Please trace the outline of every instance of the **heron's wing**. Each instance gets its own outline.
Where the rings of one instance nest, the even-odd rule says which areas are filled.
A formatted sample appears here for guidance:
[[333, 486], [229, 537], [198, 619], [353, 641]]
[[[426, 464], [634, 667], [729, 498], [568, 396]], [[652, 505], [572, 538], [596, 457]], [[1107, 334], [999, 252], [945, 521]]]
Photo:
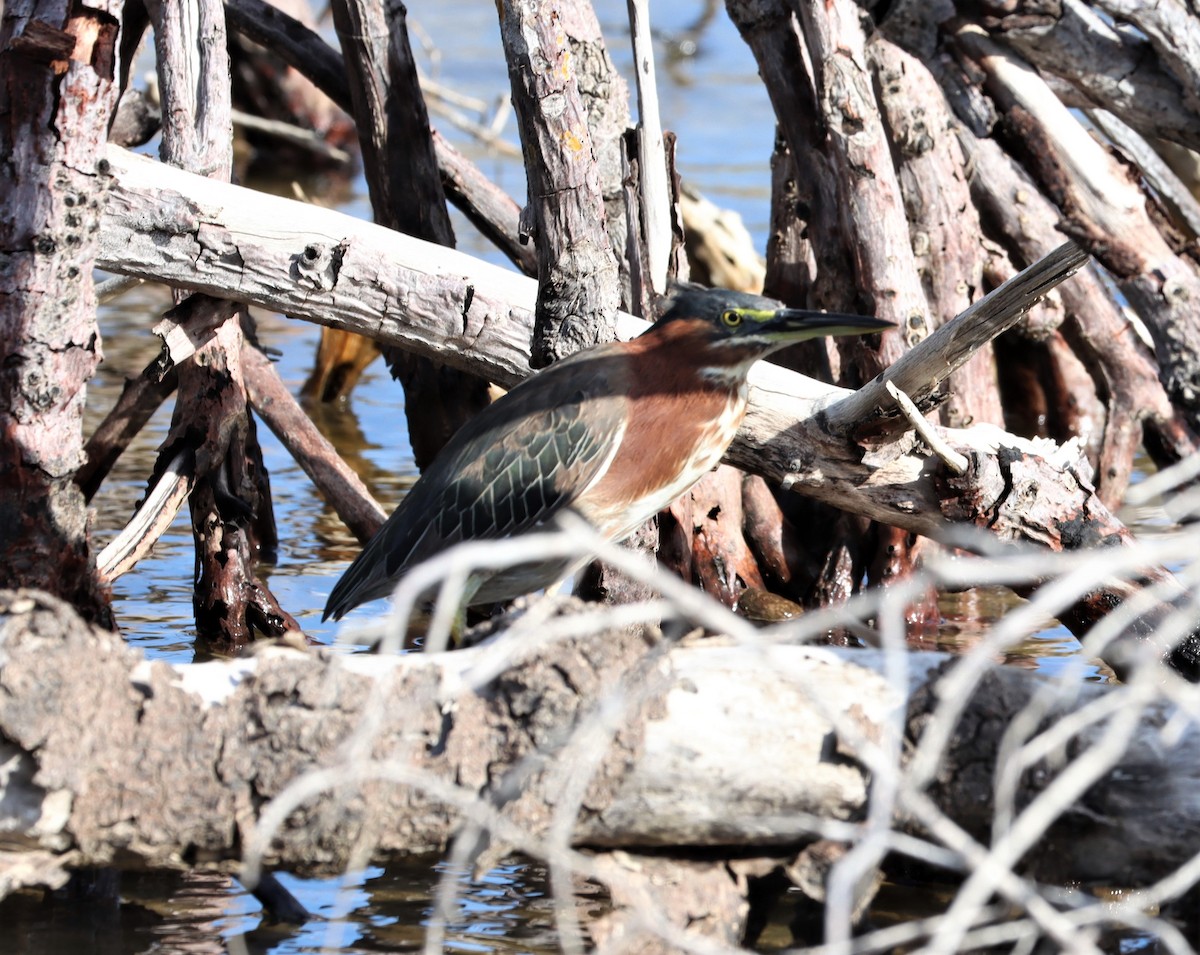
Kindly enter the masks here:
[[464, 427], [451, 440], [336, 585], [329, 599], [325, 615], [337, 617], [361, 602], [389, 594], [407, 568], [459, 541], [514, 536], [537, 526], [571, 504], [606, 468], [621, 441], [626, 421], [624, 390], [614, 380], [621, 372], [621, 363], [589, 352], [588, 360], [559, 362], [489, 406]]

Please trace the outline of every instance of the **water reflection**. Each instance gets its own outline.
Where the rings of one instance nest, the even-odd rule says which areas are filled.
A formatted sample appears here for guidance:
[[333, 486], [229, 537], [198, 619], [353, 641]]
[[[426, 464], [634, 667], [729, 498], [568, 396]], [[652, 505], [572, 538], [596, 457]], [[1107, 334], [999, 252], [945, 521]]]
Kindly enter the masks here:
[[[521, 860], [498, 866], [478, 878], [423, 859], [388, 869], [373, 868], [337, 879], [305, 879], [280, 874], [280, 881], [315, 917], [303, 926], [276, 925], [264, 919], [258, 902], [230, 876], [207, 872], [99, 874], [102, 885], [47, 893], [20, 893], [0, 905], [7, 952], [98, 953], [102, 955], [130, 955], [152, 951], [199, 953], [245, 952], [278, 955], [324, 951], [356, 953], [420, 951], [434, 906], [433, 896], [439, 877], [453, 880], [456, 893], [455, 908], [444, 929], [446, 950], [469, 952], [557, 952], [557, 936], [544, 868]], [[576, 902], [582, 916], [597, 916], [605, 901], [596, 886], [580, 884]]]
[[[909, 643], [915, 649], [963, 653], [985, 639], [998, 621], [1025, 602], [1008, 588], [995, 586], [973, 588], [958, 592], [940, 594], [938, 598], [941, 623], [936, 633]], [[1098, 661], [1081, 660], [1082, 649], [1076, 637], [1064, 626], [1056, 621], [1037, 633], [995, 655], [995, 662], [1027, 669], [1038, 669], [1049, 675], [1055, 675], [1069, 665], [1075, 667], [1078, 678], [1090, 682], [1107, 682], [1115, 677], [1109, 666]]]

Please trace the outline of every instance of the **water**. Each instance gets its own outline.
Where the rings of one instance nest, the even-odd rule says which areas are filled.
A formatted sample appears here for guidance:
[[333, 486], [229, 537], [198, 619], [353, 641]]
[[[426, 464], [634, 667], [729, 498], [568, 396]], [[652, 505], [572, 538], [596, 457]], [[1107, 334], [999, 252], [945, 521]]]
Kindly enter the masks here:
[[[120, 906], [109, 901], [85, 906], [77, 899], [16, 897], [0, 907], [11, 950], [33, 952], [247, 951], [281, 953], [406, 951], [420, 948], [441, 866], [421, 863], [326, 880], [282, 879], [318, 919], [295, 931], [264, 926], [258, 904], [231, 878], [208, 874], [120, 876]], [[714, 202], [740, 213], [760, 249], [764, 248], [769, 214], [769, 163], [775, 123], [752, 58], [722, 11], [696, 39], [696, 55], [663, 59], [659, 77], [663, 123], [678, 134], [680, 171]], [[271, 477], [280, 541], [276, 562], [261, 569], [279, 600], [317, 641], [331, 643], [337, 626], [319, 623], [326, 595], [359, 546], [323, 502], [314, 495], [306, 478], [268, 429], [260, 425], [259, 436]], [[457, 885], [457, 909], [447, 929], [447, 949], [465, 952], [554, 951], [556, 946], [544, 871], [536, 863], [512, 862], [476, 878], [450, 872]], [[126, 639], [152, 657], [185, 664], [195, 658], [191, 603], [192, 541], [185, 509], [148, 558], [114, 585], [115, 607]], [[321, 410], [319, 424], [338, 444], [379, 500], [392, 507], [415, 472], [403, 428], [403, 398], [381, 363], [373, 365], [348, 403]], [[423, 68], [445, 85], [488, 101], [506, 94], [507, 80], [492, 3], [411, 3], [410, 22], [439, 52]], [[148, 329], [171, 303], [166, 290], [145, 286], [102, 310], [105, 358], [90, 392], [89, 431], [113, 402], [125, 377], [138, 374], [159, 350]], [[118, 464], [96, 500], [95, 539], [101, 546], [125, 523], [137, 503], [170, 420], [169, 401]], [[305, 323], [259, 312], [260, 338], [280, 353], [278, 368], [285, 382], [297, 392], [310, 367], [319, 331]], [[943, 614], [965, 622], [946, 627], [938, 639], [944, 647], [971, 641], [973, 629], [1004, 612], [1012, 598], [1003, 591], [944, 597]], [[525, 195], [524, 173], [517, 160], [488, 152], [435, 116], [433, 121], [513, 197]], [[1017, 651], [1027, 664], [1051, 669], [1078, 650], [1073, 638], [1060, 629]], [[596, 4], [614, 59], [628, 73], [624, 2]], [[659, 39], [683, 36], [701, 14], [698, 4], [654, 4]], [[504, 260], [458, 215], [454, 222], [461, 248], [499, 263]], [[362, 218], [369, 215], [365, 183], [359, 178], [341, 208]], [[596, 892], [583, 887], [580, 905], [602, 905]], [[378, 607], [363, 607], [348, 619], [370, 619]], [[504, 138], [516, 142], [511, 120]]]
[[[309, 953], [318, 952], [361, 953], [421, 950], [438, 880], [447, 878], [455, 886], [455, 901], [445, 925], [445, 950], [461, 952], [555, 952], [554, 909], [544, 868], [536, 863], [510, 862], [477, 877], [439, 862], [429, 861], [384, 869], [376, 867], [332, 879], [304, 879], [282, 873], [279, 880], [315, 917], [303, 926], [282, 926], [263, 923], [257, 902], [226, 875], [198, 872], [153, 875], [126, 873], [119, 878], [120, 903], [86, 904], [66, 891], [41, 899], [18, 895], [3, 904], [4, 952], [133, 953], [152, 951]], [[605, 902], [596, 887], [580, 883], [575, 900], [580, 915], [599, 913]]]

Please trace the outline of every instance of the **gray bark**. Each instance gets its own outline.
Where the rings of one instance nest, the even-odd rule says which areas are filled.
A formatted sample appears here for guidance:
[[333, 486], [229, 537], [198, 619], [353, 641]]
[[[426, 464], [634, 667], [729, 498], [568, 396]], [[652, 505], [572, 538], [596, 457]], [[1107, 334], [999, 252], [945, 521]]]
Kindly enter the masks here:
[[531, 236], [539, 252], [539, 283], [532, 361], [537, 368], [589, 346], [615, 338], [615, 317], [620, 299], [618, 268], [605, 225], [606, 213], [594, 146], [567, 39], [580, 16], [571, 0], [552, 0], [534, 5], [505, 1], [497, 6], [525, 159], [528, 193], [522, 231]]
[[[872, 777], [894, 772], [902, 783], [892, 826], [920, 836], [933, 817], [904, 795], [903, 780], [930, 781], [935, 808], [977, 840], [986, 841], [997, 817], [1079, 784], [1079, 771], [1050, 751], [1014, 781], [995, 783], [997, 760], [1040, 732], [1087, 760], [1090, 784], [1042, 812], [1046, 836], [1023, 857], [1027, 872], [1045, 881], [1112, 880], [1131, 887], [1159, 879], [1200, 851], [1196, 768], [1200, 763], [1200, 731], [1150, 678], [1124, 688], [1073, 684], [1070, 693], [1027, 671], [970, 662], [961, 674], [941, 654], [908, 655], [902, 682], [881, 676], [892, 666], [881, 653], [712, 643], [672, 648], [648, 639], [636, 628], [546, 643], [516, 629], [499, 643], [451, 653], [396, 657], [352, 656], [274, 645], [244, 659], [187, 666], [145, 663], [116, 636], [84, 625], [61, 601], [25, 591], [2, 596], [0, 726], [7, 772], [0, 780], [0, 826], [10, 847], [70, 866], [178, 867], [197, 863], [232, 870], [249, 855], [252, 876], [262, 862], [312, 872], [339, 870], [364, 846], [380, 861], [442, 849], [466, 821], [505, 843], [534, 853], [567, 853], [572, 846], [756, 849], [769, 854], [822, 835], [847, 835], [868, 810]], [[898, 729], [907, 735], [914, 762], [888, 764], [888, 746]], [[1178, 725], [1168, 747], [1161, 736], [1165, 725]], [[569, 621], [539, 618], [538, 630]], [[591, 867], [577, 854], [568, 864]]]
[[[211, 182], [135, 158], [113, 147], [110, 166], [116, 174], [105, 224], [101, 263], [112, 270], [240, 298], [285, 313], [353, 330], [438, 357], [507, 385], [528, 374], [528, 338], [535, 290], [530, 280], [446, 250], [320, 209]], [[967, 475], [942, 483], [939, 460], [907, 436], [883, 443], [868, 453], [843, 435], [865, 416], [878, 423], [880, 410], [895, 407], [880, 380], [854, 394], [761, 364], [752, 375], [751, 408], [726, 460], [806, 495], [862, 516], [930, 536], [951, 537], [955, 522], [975, 523], [1002, 538], [1062, 550], [1130, 540], [1127, 529], [1097, 499], [1077, 450], [1032, 443], [993, 428], [942, 429], [945, 443], [974, 462]], [[926, 369], [950, 370], [1017, 316], [1067, 272], [1073, 253], [1065, 249], [1061, 260], [1039, 270], [1035, 290], [1019, 284], [977, 304], [969, 317], [942, 327], [925, 347], [914, 348], [888, 376], [924, 402], [940, 380]], [[1105, 584], [1066, 620], [1080, 633], [1138, 588]], [[1049, 488], [1032, 523], [1025, 489]], [[1152, 610], [1134, 632], [1153, 641], [1157, 610]], [[288, 231], [270, 234], [263, 222], [288, 222]], [[628, 335], [646, 326], [633, 318], [623, 318]], [[893, 434], [906, 426], [890, 418]]]

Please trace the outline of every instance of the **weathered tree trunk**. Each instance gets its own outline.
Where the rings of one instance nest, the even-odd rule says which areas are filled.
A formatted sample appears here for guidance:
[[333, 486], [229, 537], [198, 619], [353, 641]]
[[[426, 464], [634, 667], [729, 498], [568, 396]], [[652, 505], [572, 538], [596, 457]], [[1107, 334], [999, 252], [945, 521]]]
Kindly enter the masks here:
[[[376, 221], [391, 228], [453, 249], [455, 242], [440, 178], [428, 117], [408, 39], [405, 7], [395, 0], [387, 8], [354, 0], [341, 0], [333, 5], [334, 19], [342, 43], [369, 190]], [[406, 420], [415, 463], [423, 471], [449, 438], [489, 401], [487, 382], [430, 358], [416, 356], [395, 347], [385, 350], [390, 369], [404, 387]], [[340, 340], [346, 332], [322, 330], [322, 351], [345, 350], [350, 344]], [[324, 401], [336, 396], [336, 392], [323, 395]]]
[[529, 5], [505, 1], [498, 6], [501, 27], [525, 158], [529, 197], [522, 232], [531, 236], [538, 250], [539, 270], [537, 317], [532, 359], [537, 368], [589, 346], [613, 340], [620, 293], [618, 268], [605, 225], [606, 212], [589, 126], [566, 38], [576, 11], [570, 0]]
[[[838, 225], [838, 182], [824, 146], [824, 130], [806, 63], [797, 21], [790, 7], [779, 0], [747, 2], [732, 0], [725, 5], [729, 15], [753, 53], [777, 118], [777, 143], [772, 159], [772, 235], [768, 245], [764, 292], [794, 306], [853, 311], [856, 306], [847, 283], [835, 281], [832, 276], [850, 274], [852, 268], [845, 237]], [[789, 594], [815, 608], [847, 600], [862, 578], [862, 565], [852, 574], [853, 560], [844, 559], [851, 550], [858, 554], [861, 542], [860, 528], [836, 537], [812, 532], [837, 520], [833, 512], [826, 514], [820, 504], [783, 500], [782, 512], [806, 529], [802, 548], [792, 551], [793, 556], [805, 555], [805, 565], [795, 564], [787, 571], [789, 578], [806, 580], [803, 588], [796, 584]], [[804, 374], [831, 383], [845, 383], [836, 344], [819, 339], [789, 348], [775, 360]]]
[[[954, 317], [983, 295], [983, 251], [979, 241], [981, 231], [978, 213], [971, 199], [965, 155], [957, 137], [957, 125], [934, 79], [922, 63], [878, 35], [866, 47], [897, 169], [897, 177], [914, 252], [914, 264], [927, 300], [930, 331]], [[948, 396], [939, 410], [942, 422], [954, 428], [975, 423], [1004, 424], [991, 348], [985, 348], [947, 380]]]
[[[732, 946], [754, 932], [743, 901], [752, 886], [792, 882], [828, 907], [829, 944], [843, 945], [889, 851], [965, 872], [934, 952], [976, 948], [965, 932], [990, 897], [1018, 906], [1059, 946], [1087, 949], [1086, 916], [1057, 908], [1032, 880], [1150, 884], [1198, 856], [1194, 700], [1179, 682], [1138, 664], [1165, 659], [1189, 679], [1200, 679], [1195, 602], [1163, 568], [1187, 554], [1140, 551], [1111, 509], [1122, 499], [1139, 441], [1160, 465], [1195, 455], [1200, 414], [1197, 252], [1200, 211], [1132, 129], [1198, 147], [1200, 25], [1176, 0], [958, 5], [875, 3], [887, 34], [871, 36], [864, 7], [840, 1], [729, 0], [728, 8], [756, 56], [779, 120], [768, 279], [790, 304], [876, 311], [902, 327], [878, 350], [809, 348], [804, 368], [861, 387], [853, 393], [767, 368], [756, 369], [752, 411], [728, 459], [838, 509], [836, 524], [795, 513], [790, 524], [764, 482], [722, 469], [675, 505], [667, 538], [692, 576], [730, 603], [748, 586], [847, 597], [864, 577], [893, 582], [909, 573], [918, 533], [989, 553], [998, 541], [1036, 545], [985, 569], [1035, 601], [1026, 612], [1058, 616], [1120, 668], [1126, 687], [1060, 686], [986, 665], [1000, 639], [957, 662], [898, 652], [903, 615], [885, 589], [871, 609], [887, 653], [847, 657], [778, 645], [684, 589], [608, 552], [634, 580], [667, 596], [647, 606], [607, 611], [628, 626], [580, 638], [580, 619], [513, 615], [495, 642], [450, 657], [342, 659], [282, 648], [207, 669], [148, 664], [39, 594], [0, 597], [0, 833], [29, 851], [0, 859], [0, 895], [21, 881], [53, 881], [63, 865], [178, 866], [184, 858], [232, 870], [239, 860], [337, 869], [366, 845], [381, 859], [437, 849], [475, 824], [491, 838], [603, 882], [631, 918], [596, 927], [607, 945], [688, 948], [685, 924]], [[434, 242], [452, 242], [437, 182], [541, 287], [447, 250], [112, 154], [112, 205], [102, 224], [103, 265], [189, 289], [269, 306], [509, 383], [527, 375], [536, 308], [543, 336], [532, 352], [541, 362], [598, 338], [592, 318], [613, 318], [624, 223], [619, 141], [627, 105], [587, 3], [500, 4], [530, 183], [527, 215], [427, 128], [407, 47], [352, 0], [338, 5], [346, 56], [253, 0], [228, 0], [230, 22], [278, 47], [349, 107], [354, 87], [375, 208]], [[51, 92], [69, 105], [107, 101], [114, 16], [83, 10], [61, 27], [10, 3], [0, 44], [1, 111], [35, 146], [11, 165], [16, 199], [48, 193], [49, 215], [1, 228], [6, 301], [25, 309], [5, 344], [0, 411], [10, 425], [0, 463], [21, 462], [22, 498], [8, 531], [41, 514], [68, 515], [48, 544], [85, 613], [104, 621], [103, 582], [136, 559], [106, 547], [93, 574], [81, 506], [68, 477], [80, 455], [74, 433], [50, 456], [25, 438], [77, 431], [81, 387], [94, 362], [94, 335], [70, 308], [60, 329], [28, 294], [51, 273], [72, 307], [88, 299], [89, 239], [91, 143], [103, 116], [51, 115]], [[216, 603], [245, 600], [253, 545], [244, 528], [270, 507], [247, 436], [246, 391], [360, 536], [379, 522], [378, 507], [304, 421], [263, 356], [243, 343], [237, 322], [195, 323], [196, 340], [166, 356], [181, 365], [182, 406], [148, 497], [173, 502], [197, 472], [197, 535], [217, 566], [242, 570]], [[164, 77], [167, 152], [202, 172], [225, 167], [223, 130], [191, 139], [196, 82]], [[1082, 439], [1063, 448], [977, 424], [1017, 412], [1013, 383], [1040, 403], [1032, 430]], [[671, 647], [639, 625], [666, 612], [671, 634], [692, 626], [733, 634], [738, 644]], [[1036, 304], [1084, 256], [1061, 246], [1060, 221], [1103, 263]], [[989, 341], [1027, 315], [1005, 348], [1003, 410], [985, 351]], [[832, 614], [786, 625], [790, 635], [870, 633]], [[47, 577], [27, 538], [18, 539], [10, 583]], [[93, 490], [126, 436], [98, 434], [96, 467], [76, 480]], [[1107, 284], [1111, 276], [1152, 334], [1144, 345]], [[157, 33], [164, 50], [184, 47], [164, 12]], [[1150, 888], [1150, 906], [1167, 898], [1188, 868]], [[977, 583], [944, 560], [936, 568], [947, 585]], [[752, 548], [735, 547], [728, 522], [751, 525]], [[53, 159], [49, 179], [28, 176], [33, 153]], [[1076, 552], [1062, 579], [1045, 553]], [[1053, 250], [1052, 262], [1010, 283], [1013, 273]], [[822, 540], [819, 554], [798, 543], [797, 529]], [[616, 314], [625, 335], [642, 326]]]
[[[528, 332], [535, 293], [531, 281], [485, 263], [322, 210], [205, 181], [130, 157], [113, 147], [111, 165], [118, 174], [105, 223], [104, 265], [113, 269], [224, 294], [235, 294], [277, 311], [369, 333], [511, 384], [528, 373]], [[728, 454], [730, 462], [853, 513], [927, 536], [946, 536], [952, 520], [976, 523], [1004, 539], [1066, 549], [1129, 538], [1126, 530], [1096, 498], [1074, 451], [1036, 445], [991, 428], [939, 429], [947, 446], [974, 462], [965, 476], [942, 483], [935, 460], [902, 435], [909, 425], [880, 379], [852, 394], [765, 366], [756, 369], [747, 423]], [[1060, 249], [1057, 268], [1034, 270], [1039, 278], [1005, 287], [911, 351], [885, 377], [921, 405], [933, 400], [942, 380], [1063, 277], [1063, 262], [1083, 263], [1080, 253]], [[1133, 591], [1124, 585], [1103, 588], [1069, 622], [1083, 630]], [[1043, 516], [1049, 523], [1028, 524], [1021, 488], [1043, 486], [1059, 491]], [[872, 430], [901, 434], [866, 454], [846, 436], [867, 420]], [[237, 225], [218, 246], [236, 242], [243, 258], [236, 263], [221, 260], [210, 240]], [[294, 232], [264, 237], [263, 221], [289, 221]], [[195, 244], [196, 208], [204, 208], [205, 245]], [[1155, 639], [1152, 611], [1137, 638]], [[356, 288], [351, 305], [332, 289]], [[324, 244], [330, 235], [343, 236], [336, 249]], [[644, 326], [627, 317], [629, 334]]]
[[[558, 29], [562, 30], [571, 55], [571, 65], [580, 102], [584, 110], [604, 212], [604, 225], [619, 274], [618, 290], [626, 311], [633, 311], [629, 281], [629, 255], [625, 252], [629, 230], [627, 205], [623, 161], [623, 138], [631, 126], [629, 94], [626, 83], [613, 62], [592, 4], [574, 1], [561, 7], [569, 15], [558, 22]], [[592, 201], [589, 195], [587, 209]]]
[[112, 625], [110, 597], [98, 580], [89, 541], [87, 509], [73, 475], [83, 461], [82, 417], [88, 382], [101, 356], [92, 274], [106, 182], [102, 148], [118, 96], [118, 32], [122, 0], [106, 0], [84, 7], [64, 2], [7, 2], [0, 31], [0, 148], [6, 188], [0, 191], [0, 436], [0, 549], [5, 554], [0, 580], [6, 586], [35, 586], [64, 597], [94, 621]]
[[[727, 8], [756, 57], [783, 134], [799, 173], [792, 182], [799, 194], [773, 216], [777, 229], [794, 214], [805, 221], [803, 228], [816, 260], [809, 276], [790, 275], [779, 289], [792, 304], [874, 313], [897, 322], [898, 330], [841, 345], [838, 382], [852, 386], [879, 373], [904, 347], [905, 336], [917, 335], [928, 326], [928, 308], [917, 278], [899, 186], [878, 109], [873, 106], [864, 37], [848, 4], [829, 6], [815, 14], [798, 7], [803, 30], [788, 6], [769, 2], [729, 2]], [[812, 603], [840, 599], [854, 591], [863, 576], [848, 577], [847, 552], [860, 552], [866, 542], [852, 539], [862, 529], [846, 527], [847, 537], [813, 539], [811, 545], [825, 569], [823, 583], [809, 591]], [[879, 543], [901, 577], [915, 566], [916, 553], [910, 551], [906, 534], [880, 531], [891, 536], [890, 543]], [[778, 241], [770, 247], [773, 254], [799, 252], [798, 261], [807, 260], [808, 252]], [[769, 260], [767, 268], [782, 276], [788, 262]], [[835, 278], [852, 274], [857, 280], [851, 284]], [[809, 350], [819, 355], [819, 344]]]
[[[67, 866], [179, 867], [184, 858], [233, 871], [244, 863], [251, 881], [263, 862], [316, 872], [338, 871], [369, 840], [372, 858], [386, 860], [442, 849], [465, 818], [474, 818], [495, 839], [536, 852], [563, 832], [567, 847], [750, 850], [784, 857], [820, 833], [849, 832], [867, 813], [873, 780], [887, 774], [901, 784], [891, 826], [918, 834], [942, 816], [982, 843], [998, 817], [1039, 801], [1047, 835], [1023, 853], [1025, 871], [1041, 881], [1092, 880], [1133, 887], [1157, 880], [1200, 852], [1200, 802], [1195, 798], [1200, 732], [1174, 701], [1163, 700], [1149, 671], [1130, 687], [1079, 685], [1054, 699], [1051, 680], [1017, 669], [972, 664], [961, 671], [937, 653], [909, 657], [905, 680], [888, 682], [885, 654], [779, 646], [657, 646], [637, 630], [605, 632], [533, 647], [521, 638], [450, 654], [348, 657], [276, 647], [242, 660], [178, 667], [143, 662], [116, 637], [88, 626], [61, 602], [25, 592], [3, 594], [5, 666], [0, 671], [0, 734], [9, 771], [0, 783], [7, 843]], [[1088, 757], [1085, 777], [1045, 749], [1012, 750], [1038, 737]], [[886, 741], [905, 734], [912, 760], [888, 762]], [[1006, 752], [1028, 771], [996, 781], [997, 762]], [[598, 740], [594, 735], [617, 698], [619, 721]], [[1180, 721], [1169, 748], [1161, 745], [1162, 727]], [[563, 857], [586, 873], [595, 868], [583, 855]]]
[[[220, 326], [179, 367], [179, 390], [170, 433], [164, 443], [159, 471], [186, 447], [194, 453], [195, 471], [189, 504], [197, 555], [193, 602], [199, 635], [221, 650], [245, 644], [257, 635], [276, 636], [300, 628], [255, 573], [260, 554], [272, 552], [277, 544], [268, 477], [256, 437], [240, 363], [244, 340], [242, 321], [248, 319], [245, 309], [234, 304], [202, 301], [194, 306], [221, 314]], [[191, 20], [178, 5], [165, 2], [151, 5], [164, 116], [161, 152], [165, 161], [219, 181], [229, 181], [232, 159], [232, 134], [223, 10], [219, 0], [203, 0]]]
[[1039, 76], [1007, 47], [1000, 46], [974, 29], [961, 29], [955, 36], [955, 47], [985, 71], [988, 92], [1021, 136], [1022, 159], [1032, 167], [1053, 200], [1065, 211], [1069, 230], [1111, 271], [1123, 292], [1151, 330], [1163, 381], [1169, 395], [1185, 410], [1194, 429], [1200, 419], [1200, 328], [1188, 303], [1200, 298], [1200, 282], [1193, 263], [1173, 248], [1154, 222], [1152, 204], [1115, 159], [1096, 143]]

